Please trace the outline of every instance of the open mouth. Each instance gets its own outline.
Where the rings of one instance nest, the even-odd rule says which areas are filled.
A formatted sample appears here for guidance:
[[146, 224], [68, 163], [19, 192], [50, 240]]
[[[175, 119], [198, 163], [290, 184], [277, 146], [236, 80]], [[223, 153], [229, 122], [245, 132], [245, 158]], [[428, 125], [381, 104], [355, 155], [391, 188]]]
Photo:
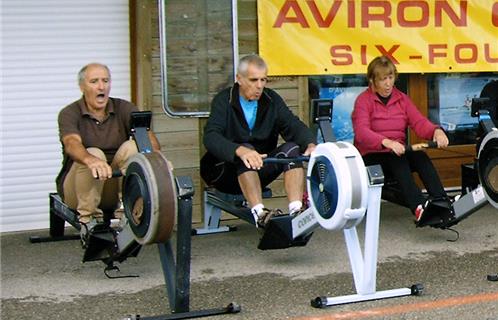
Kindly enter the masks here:
[[100, 93], [96, 95], [96, 100], [100, 102], [104, 102], [106, 98], [106, 95], [104, 93]]

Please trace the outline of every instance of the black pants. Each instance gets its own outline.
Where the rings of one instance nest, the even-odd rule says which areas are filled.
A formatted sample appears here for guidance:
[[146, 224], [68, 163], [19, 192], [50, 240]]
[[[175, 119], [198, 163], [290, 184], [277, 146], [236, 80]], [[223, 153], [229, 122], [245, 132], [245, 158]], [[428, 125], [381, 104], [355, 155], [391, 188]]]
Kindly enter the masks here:
[[[238, 158], [233, 162], [221, 161], [208, 152], [202, 157], [200, 165], [200, 173], [202, 178], [207, 185], [215, 188], [223, 192], [233, 194], [242, 194], [238, 181], [238, 176], [245, 172], [254, 170], [246, 167], [242, 161]], [[264, 188], [277, 178], [281, 173], [293, 168], [302, 167], [302, 163], [297, 163], [290, 165], [269, 163], [264, 165], [261, 169], [257, 171], [259, 176], [262, 188]], [[300, 156], [300, 149], [297, 144], [290, 142], [286, 142], [268, 154], [268, 157], [295, 157]], [[248, 148], [255, 149], [249, 144], [243, 144]]]
[[392, 178], [398, 181], [400, 188], [402, 194], [405, 202], [413, 212], [418, 205], [423, 203], [425, 200], [420, 189], [416, 184], [411, 172], [416, 172], [419, 176], [425, 187], [430, 197], [439, 198], [447, 196], [436, 170], [433, 165], [431, 160], [424, 151], [410, 151], [401, 156], [398, 156], [391, 152], [377, 153], [371, 153], [363, 156], [365, 165], [380, 164], [386, 178]]

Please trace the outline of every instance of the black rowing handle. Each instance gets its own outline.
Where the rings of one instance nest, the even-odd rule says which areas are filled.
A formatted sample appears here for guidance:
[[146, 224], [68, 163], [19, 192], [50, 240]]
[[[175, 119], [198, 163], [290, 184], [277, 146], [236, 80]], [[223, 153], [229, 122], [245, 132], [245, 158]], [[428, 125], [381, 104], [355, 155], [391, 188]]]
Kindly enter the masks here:
[[[121, 177], [122, 175], [121, 171], [118, 169], [116, 169], [112, 171], [112, 178]], [[95, 179], [99, 179], [97, 178], [99, 177], [95, 178]]]
[[289, 164], [299, 162], [305, 162], [309, 161], [310, 157], [308, 156], [297, 156], [299, 157], [287, 158], [279, 158], [271, 157], [263, 159], [263, 163], [272, 163], [285, 164]]

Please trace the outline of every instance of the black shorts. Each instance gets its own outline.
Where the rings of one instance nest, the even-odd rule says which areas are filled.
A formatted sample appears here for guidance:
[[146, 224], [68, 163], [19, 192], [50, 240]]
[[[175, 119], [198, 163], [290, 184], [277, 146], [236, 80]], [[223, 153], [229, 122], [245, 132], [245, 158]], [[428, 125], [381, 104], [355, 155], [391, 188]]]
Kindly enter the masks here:
[[[200, 169], [200, 174], [207, 186], [216, 188], [220, 191], [231, 194], [242, 194], [238, 181], [238, 175], [248, 171], [256, 171], [253, 169], [247, 168], [238, 157], [235, 162], [229, 162], [220, 160], [208, 152], [201, 158]], [[260, 180], [262, 189], [277, 179], [281, 173], [294, 168], [302, 167], [302, 162], [290, 164], [280, 164], [270, 163], [266, 164], [259, 170], [257, 170]], [[291, 142], [286, 142], [268, 154], [268, 157], [297, 157], [301, 155], [299, 146]], [[250, 144], [243, 144], [247, 147], [254, 149]]]

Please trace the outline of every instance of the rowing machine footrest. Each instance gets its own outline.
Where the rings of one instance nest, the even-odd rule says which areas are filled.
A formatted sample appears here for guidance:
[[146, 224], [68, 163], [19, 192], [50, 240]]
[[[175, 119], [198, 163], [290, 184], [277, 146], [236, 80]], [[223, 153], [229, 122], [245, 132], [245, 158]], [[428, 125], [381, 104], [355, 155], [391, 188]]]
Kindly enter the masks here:
[[452, 204], [449, 198], [439, 198], [437, 199], [429, 199], [424, 211], [422, 219], [417, 223], [417, 227], [421, 227], [428, 226], [435, 228], [446, 229], [458, 223], [462, 219], [456, 219]]
[[124, 250], [120, 252], [116, 241], [117, 233], [107, 224], [102, 224], [94, 227], [94, 229], [88, 232], [83, 242], [83, 245], [85, 250], [82, 262], [93, 261], [100, 261], [98, 260], [109, 261], [122, 262], [129, 257], [136, 257], [140, 251], [142, 246], [135, 241]]
[[258, 246], [258, 249], [262, 250], [283, 249], [291, 247], [301, 246], [305, 246], [308, 242], [312, 235], [312, 233], [292, 239], [292, 222], [293, 216], [287, 215], [273, 216], [266, 225]]
[[115, 248], [114, 241], [114, 237], [111, 230], [109, 226], [104, 224], [95, 226], [93, 230], [89, 230], [84, 240], [82, 240], [85, 251], [83, 257], [83, 262], [90, 261], [95, 261], [105, 259], [111, 257]]

